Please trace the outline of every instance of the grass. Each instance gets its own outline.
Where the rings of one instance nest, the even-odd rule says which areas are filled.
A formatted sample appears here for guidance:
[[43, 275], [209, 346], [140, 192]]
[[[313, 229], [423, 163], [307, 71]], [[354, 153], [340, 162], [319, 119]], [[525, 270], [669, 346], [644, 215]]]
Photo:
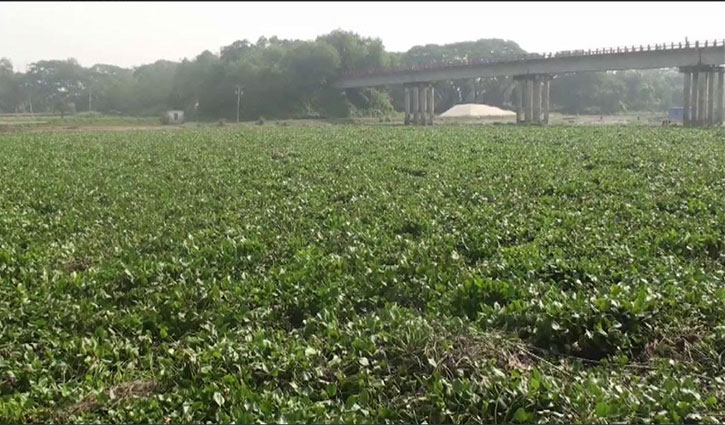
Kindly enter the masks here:
[[27, 115], [10, 115], [0, 116], [0, 132], [35, 129], [73, 129], [99, 127], [114, 126], [160, 126], [160, 121], [158, 117], [141, 117], [83, 114], [70, 115], [62, 118], [58, 115], [50, 115], [36, 114], [35, 116]]
[[719, 422], [725, 407], [723, 351], [725, 347], [725, 180], [724, 131], [678, 128], [465, 126], [422, 128], [375, 126], [286, 127], [264, 125], [167, 131], [8, 133], [0, 137], [0, 422], [407, 422]]

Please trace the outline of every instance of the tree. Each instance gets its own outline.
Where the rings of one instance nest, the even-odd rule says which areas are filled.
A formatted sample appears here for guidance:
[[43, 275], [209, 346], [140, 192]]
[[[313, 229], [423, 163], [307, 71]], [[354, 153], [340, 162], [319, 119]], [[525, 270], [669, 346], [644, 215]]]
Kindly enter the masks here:
[[152, 115], [156, 116], [165, 110], [169, 108], [174, 82], [174, 77], [179, 63], [165, 60], [159, 60], [154, 63], [138, 67], [134, 72], [133, 76], [135, 80], [135, 93], [136, 113], [144, 115]]
[[330, 44], [319, 42], [307, 42], [293, 47], [286, 54], [281, 65], [287, 78], [286, 86], [289, 99], [295, 111], [304, 115], [316, 114], [320, 92], [327, 84], [329, 79], [337, 74], [340, 64], [340, 58], [338, 53]]
[[389, 66], [389, 59], [380, 39], [374, 38], [361, 37], [357, 33], [340, 30], [335, 30], [328, 34], [317, 37], [316, 41], [326, 43], [333, 47], [337, 51], [340, 58], [340, 71], [367, 69], [382, 69]]
[[[331, 33], [317, 37], [318, 42], [329, 44], [337, 51], [340, 59], [338, 74], [349, 70], [379, 70], [389, 68], [392, 61], [391, 56], [385, 51], [382, 41], [377, 38], [363, 37], [353, 32], [336, 30]], [[328, 111], [337, 116], [346, 116], [363, 113], [364, 111], [382, 113], [392, 110], [392, 102], [389, 91], [377, 89], [347, 89], [342, 97], [335, 98], [335, 105], [341, 109]], [[332, 98], [332, 94], [326, 94], [325, 98]]]
[[67, 102], [59, 101], [55, 103], [54, 107], [55, 111], [59, 112], [61, 115], [61, 119], [62, 117], [63, 119], [66, 114], [74, 114], [76, 110], [75, 108], [75, 104], [71, 102]]
[[[89, 91], [92, 91], [93, 99], [93, 109], [97, 111], [108, 113], [115, 113], [134, 114], [136, 108], [134, 95], [135, 89], [135, 81], [133, 75], [133, 70], [125, 69], [117, 66], [104, 64], [97, 64], [89, 68], [87, 74]], [[87, 103], [82, 103], [82, 108], [87, 110]]]
[[14, 73], [12, 64], [10, 60], [6, 58], [0, 58], [0, 112], [8, 112], [16, 110], [20, 102], [20, 81], [21, 75]]
[[64, 61], [58, 60], [39, 61], [31, 64], [25, 76], [26, 87], [33, 97], [33, 101], [36, 108], [48, 111], [52, 110], [58, 102], [77, 102], [85, 93], [86, 84], [85, 77], [85, 69], [79, 65], [73, 58]]

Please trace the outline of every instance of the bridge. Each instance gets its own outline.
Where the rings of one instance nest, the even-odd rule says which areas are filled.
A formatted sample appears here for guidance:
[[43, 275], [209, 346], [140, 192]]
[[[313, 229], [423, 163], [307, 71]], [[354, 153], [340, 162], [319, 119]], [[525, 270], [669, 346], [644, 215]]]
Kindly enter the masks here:
[[549, 124], [550, 81], [556, 74], [637, 69], [678, 68], [684, 77], [683, 110], [683, 124], [687, 126], [707, 126], [722, 125], [725, 121], [725, 111], [723, 107], [724, 89], [725, 40], [708, 41], [632, 46], [602, 49], [569, 51], [543, 54], [530, 54], [492, 60], [468, 60], [389, 70], [359, 70], [346, 73], [333, 82], [333, 86], [342, 89], [385, 86], [401, 84], [405, 86], [405, 124], [431, 125], [433, 121], [435, 96], [433, 84], [437, 81], [509, 76], [518, 82], [515, 98], [516, 102], [517, 123]]

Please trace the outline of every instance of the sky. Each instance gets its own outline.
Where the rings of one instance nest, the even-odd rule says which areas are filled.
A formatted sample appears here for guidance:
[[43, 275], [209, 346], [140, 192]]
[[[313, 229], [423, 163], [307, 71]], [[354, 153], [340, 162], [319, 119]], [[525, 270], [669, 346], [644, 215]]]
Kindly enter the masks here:
[[0, 57], [9, 57], [18, 71], [24, 71], [27, 65], [38, 60], [75, 58], [83, 67], [99, 63], [131, 67], [153, 62], [159, 59], [174, 60], [191, 59], [206, 49], [218, 53], [221, 47], [242, 39], [254, 42], [261, 36], [310, 40], [336, 29], [352, 31], [364, 36], [380, 38], [388, 51], [404, 51], [416, 45], [440, 44], [489, 38], [500, 38], [514, 41], [529, 52], [542, 52], [675, 42], [725, 38], [725, 2], [530, 2], [419, 2], [288, 2], [246, 2], [242, 3], [222, 2], [37, 2], [2, 2], [0, 6]]

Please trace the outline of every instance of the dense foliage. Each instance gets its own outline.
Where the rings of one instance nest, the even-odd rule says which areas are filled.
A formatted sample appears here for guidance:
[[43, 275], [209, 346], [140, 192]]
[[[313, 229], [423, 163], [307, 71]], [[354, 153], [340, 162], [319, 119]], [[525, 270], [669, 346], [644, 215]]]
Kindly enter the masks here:
[[370, 127], [253, 127], [111, 133], [15, 133], [0, 136], [0, 422], [368, 422], [718, 422], [725, 408], [723, 351], [725, 347], [725, 147], [722, 131], [672, 128]]
[[[15, 72], [7, 59], [0, 60], [0, 112], [60, 112], [72, 106], [75, 110], [145, 116], [157, 114], [166, 109], [183, 109], [190, 119], [236, 118], [236, 88], [241, 87], [243, 92], [240, 108], [241, 119], [249, 120], [265, 117], [343, 117], [359, 115], [379, 115], [403, 109], [403, 88], [399, 86], [376, 89], [335, 90], [327, 83], [344, 71], [378, 69], [455, 61], [508, 57], [526, 52], [514, 42], [500, 39], [487, 39], [443, 45], [416, 46], [403, 53], [386, 52], [381, 41], [338, 30], [309, 41], [260, 38], [255, 44], [243, 39], [224, 47], [216, 54], [206, 50], [194, 58], [176, 62], [162, 60], [132, 69], [100, 64], [85, 69], [74, 60], [48, 60], [32, 63], [25, 73]], [[655, 70], [561, 76], [552, 82], [552, 110], [570, 113], [614, 113], [629, 110], [662, 110], [680, 102], [682, 79], [675, 70]], [[459, 81], [441, 81], [436, 83], [436, 111], [441, 112], [460, 102], [478, 102], [513, 108], [514, 85], [510, 76]]]
[[578, 73], [559, 76], [551, 82], [551, 101], [555, 108], [561, 112], [572, 114], [612, 114], [629, 111], [666, 111], [669, 107], [682, 105], [683, 79], [682, 75], [675, 69], [666, 69], [662, 70], [634, 71], [621, 71], [601, 73]]

